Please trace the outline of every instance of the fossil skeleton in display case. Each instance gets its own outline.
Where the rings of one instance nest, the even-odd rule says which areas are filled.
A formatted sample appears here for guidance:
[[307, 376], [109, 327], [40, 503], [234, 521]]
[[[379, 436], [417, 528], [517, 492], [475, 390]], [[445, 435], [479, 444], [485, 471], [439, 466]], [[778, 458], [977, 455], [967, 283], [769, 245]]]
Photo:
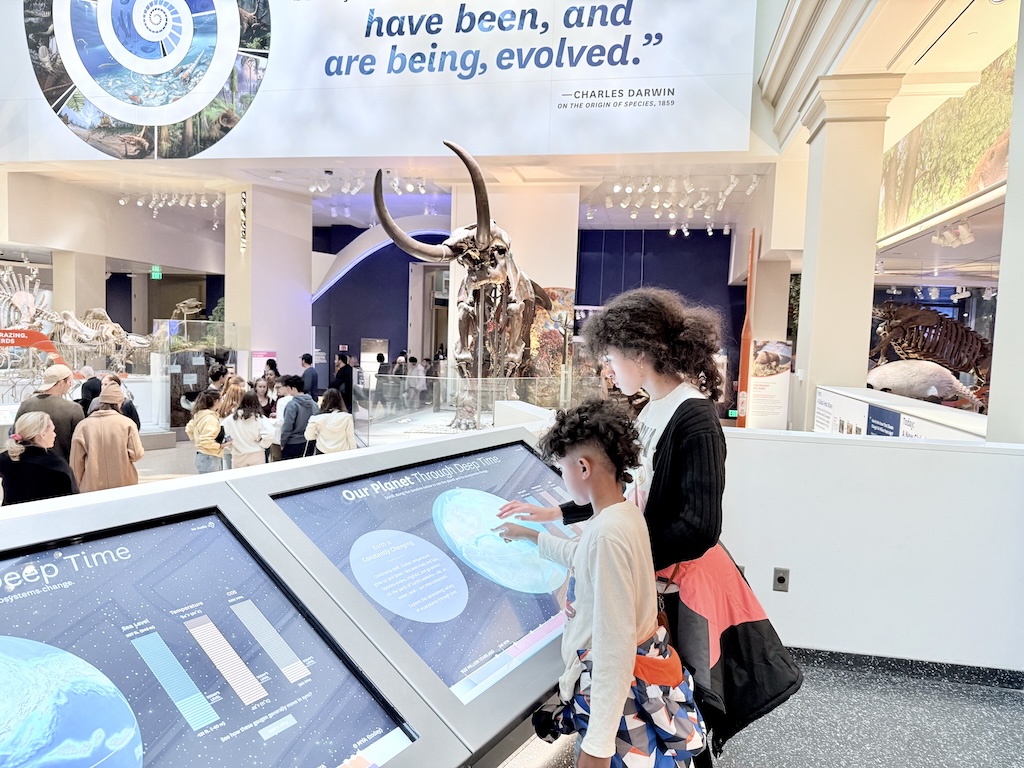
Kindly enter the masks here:
[[876, 331], [881, 340], [869, 353], [870, 358], [877, 356], [877, 365], [886, 363], [886, 351], [890, 346], [900, 358], [933, 361], [954, 372], [973, 374], [980, 385], [987, 384], [990, 376], [992, 349], [988, 340], [963, 324], [933, 309], [911, 304], [897, 304], [887, 301], [883, 306], [874, 308], [872, 317], [881, 320]]
[[[377, 215], [385, 231], [403, 251], [421, 260], [444, 263], [455, 261], [465, 268], [467, 273], [459, 288], [457, 304], [458, 334], [451, 358], [463, 379], [504, 379], [508, 384], [501, 396], [516, 398], [513, 379], [521, 374], [529, 359], [531, 330], [538, 305], [549, 310], [552, 303], [543, 288], [529, 278], [513, 259], [509, 234], [491, 221], [489, 201], [482, 169], [474, 158], [462, 148], [450, 142], [444, 142], [466, 165], [472, 181], [476, 200], [476, 223], [456, 228], [443, 243], [434, 245], [417, 241], [400, 228], [387, 210], [383, 195], [382, 171], [378, 171], [374, 187], [374, 199]], [[462, 399], [456, 421], [460, 426], [477, 426], [471, 401], [479, 389], [471, 385], [471, 393]]]

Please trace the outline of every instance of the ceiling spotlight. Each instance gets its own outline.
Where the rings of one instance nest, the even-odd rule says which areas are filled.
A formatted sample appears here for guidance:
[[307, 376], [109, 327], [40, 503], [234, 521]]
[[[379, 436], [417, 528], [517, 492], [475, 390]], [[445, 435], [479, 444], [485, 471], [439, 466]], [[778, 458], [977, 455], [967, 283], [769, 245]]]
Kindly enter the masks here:
[[638, 195], [634, 203], [637, 208], [641, 207], [643, 204], [645, 199], [643, 195]]
[[279, 182], [283, 181], [283, 177], [280, 171], [276, 171], [267, 178], [272, 181]]
[[360, 191], [364, 187], [364, 182], [362, 178], [357, 178], [353, 185], [351, 190], [351, 194], [354, 195]]
[[213, 224], [212, 229], [213, 231], [217, 231], [219, 228], [219, 220], [215, 220]]
[[145, 203], [145, 197], [141, 195], [137, 198], [136, 204], [138, 207], [142, 207]]
[[885, 274], [884, 260], [880, 259], [876, 259], [875, 270], [875, 274]]
[[587, 220], [593, 220], [594, 218], [594, 211], [588, 204], [587, 209], [586, 216]]
[[208, 200], [206, 194], [203, 194], [200, 199], [199, 203], [200, 207], [205, 208], [209, 206]]
[[709, 237], [713, 236], [714, 232], [713, 225], [714, 224], [709, 222], [706, 227], [706, 230]]
[[634, 189], [634, 185], [632, 179], [628, 179], [623, 188], [626, 194], [632, 194]]
[[662, 212], [660, 209], [655, 211], [654, 216], [655, 219], [660, 219], [662, 216]]
[[331, 184], [330, 180], [325, 177], [317, 181], [316, 187], [319, 192], [325, 192], [330, 188]]
[[346, 205], [343, 209], [343, 216], [348, 219], [351, 215], [350, 207]]
[[938, 287], [933, 286], [928, 288], [928, 295], [929, 299], [933, 301], [938, 299], [940, 295], [940, 291]]
[[677, 215], [675, 211], [671, 209], [668, 213], [668, 216], [670, 220], [674, 220], [675, 219]]
[[662, 189], [662, 181], [659, 177], [658, 179], [654, 181], [651, 188], [654, 193], [659, 193]]
[[330, 214], [332, 218], [337, 218], [338, 212], [336, 206], [332, 205], [330, 208]]
[[944, 239], [943, 241], [941, 230], [936, 230], [934, 234], [931, 236], [930, 241], [933, 245], [937, 245], [941, 246], [944, 245]]
[[969, 221], [965, 220], [960, 223], [958, 229], [960, 242], [965, 245], [975, 242], [975, 237]]
[[687, 209], [686, 215], [687, 219], [692, 219], [694, 216], [694, 207], [692, 206]]
[[712, 213], [710, 209], [706, 209], [704, 213], [704, 217], [706, 220], [710, 220], [712, 216]]
[[691, 194], [695, 191], [695, 187], [692, 184], [688, 176], [684, 177], [683, 184], [684, 189], [687, 194]]
[[660, 202], [659, 198], [656, 196], [652, 199], [651, 206], [652, 209], [656, 209], [660, 207]]
[[959, 245], [959, 237], [956, 231], [947, 228], [942, 233], [942, 238], [945, 245], [950, 246]]
[[635, 209], [630, 212], [630, 218], [634, 220], [636, 219], [638, 215], [638, 211]]
[[632, 198], [628, 195], [620, 201], [620, 207], [624, 209], [628, 207]]
[[179, 196], [176, 192], [175, 194], [173, 194], [170, 201], [170, 205], [173, 206], [177, 204], [179, 200]]
[[670, 227], [669, 232], [669, 236], [673, 236], [674, 237], [677, 233], [677, 227], [675, 223], [673, 223]]
[[339, 191], [344, 194], [347, 194], [351, 192], [352, 185], [352, 181], [347, 178], [343, 180], [343, 183]]
[[731, 225], [727, 223], [727, 224], [724, 225], [723, 230], [723, 234], [728, 237], [731, 233]]
[[405, 190], [410, 193], [414, 192], [416, 188], [412, 180], [408, 180], [405, 185]]
[[186, 207], [188, 199], [188, 194], [181, 194], [178, 200], [178, 205], [181, 207]]
[[118, 201], [120, 206], [125, 206], [127, 203], [129, 198], [125, 195], [121, 195], [123, 196], [120, 196]]
[[638, 189], [639, 192], [644, 193], [650, 188], [651, 184], [651, 177], [647, 176], [641, 183], [640, 187]]
[[957, 302], [962, 299], [970, 298], [972, 293], [962, 286], [958, 286], [956, 292], [950, 296], [950, 299], [955, 302]]
[[218, 193], [213, 203], [213, 207], [216, 208], [223, 203], [223, 195], [220, 193]]
[[889, 295], [901, 295], [902, 291], [896, 285], [892, 285], [885, 291]]
[[425, 180], [420, 180], [417, 185], [417, 189], [420, 195], [425, 195], [426, 193]]
[[915, 298], [918, 300], [924, 300], [924, 292], [922, 286], [916, 286], [914, 289]]
[[621, 181], [617, 181], [613, 184], [612, 191], [614, 194], [618, 194], [622, 189], [622, 185]]
[[745, 194], [751, 196], [758, 186], [760, 182], [760, 177], [757, 175], [753, 175], [751, 183], [747, 189]]
[[401, 195], [402, 193], [402, 188], [398, 178], [394, 177], [391, 182], [390, 185], [392, 189], [396, 194]]
[[317, 189], [317, 185], [316, 181], [311, 181], [308, 186], [308, 191], [312, 194], [316, 193]]
[[682, 226], [682, 230], [684, 237], [689, 237], [690, 232], [688, 226], [685, 222]]
[[607, 195], [605, 199], [605, 207], [608, 209], [612, 208], [614, 204], [611, 195]]
[[156, 206], [152, 207], [152, 218], [156, 219], [157, 218], [159, 213], [159, 209]]

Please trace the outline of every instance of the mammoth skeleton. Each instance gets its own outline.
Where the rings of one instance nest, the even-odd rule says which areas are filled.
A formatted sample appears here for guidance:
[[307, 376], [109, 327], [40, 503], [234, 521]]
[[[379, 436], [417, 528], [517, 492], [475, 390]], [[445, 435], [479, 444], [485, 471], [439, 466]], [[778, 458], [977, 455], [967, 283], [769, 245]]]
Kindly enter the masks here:
[[[513, 259], [509, 235], [491, 220], [488, 196], [482, 171], [476, 160], [461, 147], [446, 141], [446, 145], [463, 161], [470, 175], [475, 194], [477, 223], [455, 229], [443, 243], [434, 245], [417, 241], [400, 228], [387, 210], [383, 195], [382, 171], [377, 172], [374, 189], [374, 201], [377, 215], [385, 231], [404, 252], [425, 261], [446, 263], [455, 261], [465, 268], [467, 273], [459, 288], [457, 306], [459, 335], [451, 355], [462, 378], [485, 377], [510, 379], [519, 375], [529, 358], [530, 336], [537, 305], [551, 310], [551, 302], [543, 288], [531, 280]], [[487, 360], [477, 372], [476, 364], [478, 353], [486, 353]]]

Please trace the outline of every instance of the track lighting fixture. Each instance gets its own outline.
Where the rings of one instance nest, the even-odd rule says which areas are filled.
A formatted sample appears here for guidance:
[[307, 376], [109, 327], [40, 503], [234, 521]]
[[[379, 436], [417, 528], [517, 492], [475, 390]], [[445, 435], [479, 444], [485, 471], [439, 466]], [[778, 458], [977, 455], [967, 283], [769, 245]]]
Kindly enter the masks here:
[[643, 205], [645, 198], [643, 195], [638, 195], [634, 203], [635, 207], [639, 208]]
[[675, 223], [673, 221], [673, 223], [670, 227], [669, 232], [669, 236], [673, 236], [674, 237], [677, 233], [677, 227]]
[[684, 237], [689, 237], [690, 232], [688, 226], [685, 222], [681, 227]]
[[118, 200], [119, 204], [119, 205], [124, 206], [126, 205], [129, 199], [127, 195], [121, 195]]
[[875, 274], [885, 274], [884, 260], [880, 259], [876, 259], [875, 270]]
[[399, 179], [395, 176], [391, 181], [390, 185], [395, 194], [400, 195], [402, 194], [402, 190]]
[[351, 214], [350, 207], [346, 205], [343, 210], [343, 216], [346, 218], [350, 218]]
[[674, 194], [677, 189], [677, 180], [673, 177], [669, 177], [667, 184], [667, 190], [670, 194]]
[[195, 193], [193, 193], [190, 198], [188, 202], [188, 207], [193, 208], [196, 206], [196, 197]]
[[727, 236], [731, 235], [731, 225], [727, 223], [727, 224], [724, 225], [723, 230], [723, 235]]
[[405, 187], [405, 191], [409, 193], [414, 192], [416, 188], [414, 183], [410, 180], [407, 180]]
[[632, 194], [634, 190], [634, 185], [632, 179], [627, 180], [622, 190], [628, 195]]
[[753, 175], [752, 180], [750, 185], [746, 191], [746, 195], [748, 196], [752, 195], [760, 183], [760, 177], [757, 175]]
[[639, 212], [635, 209], [630, 212], [630, 218], [634, 220], [637, 219], [638, 213]]
[[417, 185], [417, 190], [421, 195], [425, 195], [426, 191], [425, 180], [421, 179]]
[[959, 286], [956, 292], [950, 296], [951, 301], [957, 302], [962, 299], [967, 299], [971, 297], [972, 293], [963, 286]]
[[209, 204], [206, 194], [203, 194], [200, 199], [199, 204], [201, 208], [208, 208]]
[[902, 295], [902, 291], [896, 285], [892, 285], [885, 291], [889, 295]]
[[660, 219], [662, 216], [662, 211], [659, 209], [655, 211], [654, 216], [655, 219]]
[[651, 208], [654, 209], [658, 209], [660, 206], [660, 201], [659, 199], [656, 195], [652, 200], [651, 204]]
[[989, 301], [996, 297], [997, 293], [996, 288], [988, 287], [984, 289], [982, 300]]
[[668, 217], [671, 221], [675, 219], [677, 215], [675, 211], [671, 209], [668, 213]]
[[589, 220], [593, 220], [594, 218], [594, 211], [588, 204], [586, 214], [586, 219]]
[[684, 177], [683, 184], [684, 189], [687, 194], [691, 194], [695, 191], [695, 187], [692, 184], [688, 176]]
[[712, 213], [710, 209], [706, 209], [708, 210], [705, 210], [704, 215], [705, 220], [710, 220], [712, 216]]
[[686, 215], [687, 219], [693, 219], [694, 217], [694, 207], [692, 206], [687, 209]]
[[624, 209], [630, 206], [631, 199], [630, 195], [626, 195], [620, 203], [620, 207]]
[[337, 218], [338, 214], [338, 212], [336, 206], [332, 205], [330, 208], [330, 212], [331, 218]]
[[220, 206], [223, 202], [223, 195], [220, 193], [218, 193], [213, 203], [213, 206], [215, 209]]
[[709, 222], [706, 227], [707, 234], [709, 237], [713, 236], [714, 232], [713, 225], [714, 224]]
[[614, 204], [611, 195], [607, 195], [605, 199], [605, 205], [606, 209], [608, 209], [612, 208]]
[[622, 191], [623, 187], [621, 181], [616, 181], [613, 185], [612, 189], [612, 193], [617, 194]]
[[140, 207], [144, 206], [145, 202], [145, 197], [141, 195], [137, 198], [136, 204], [139, 208]]
[[915, 286], [914, 289], [915, 299], [919, 300], [919, 301], [924, 299], [924, 292], [922, 286]]
[[316, 192], [317, 190], [317, 185], [315, 181], [311, 181], [307, 187], [308, 191], [312, 194]]
[[213, 231], [217, 231], [219, 228], [219, 220], [215, 220], [212, 227]]
[[933, 286], [928, 288], [928, 296], [930, 300], [934, 301], [938, 299], [940, 295], [940, 288]]
[[653, 183], [651, 188], [654, 193], [660, 193], [663, 187], [662, 184], [662, 180], [658, 177]]

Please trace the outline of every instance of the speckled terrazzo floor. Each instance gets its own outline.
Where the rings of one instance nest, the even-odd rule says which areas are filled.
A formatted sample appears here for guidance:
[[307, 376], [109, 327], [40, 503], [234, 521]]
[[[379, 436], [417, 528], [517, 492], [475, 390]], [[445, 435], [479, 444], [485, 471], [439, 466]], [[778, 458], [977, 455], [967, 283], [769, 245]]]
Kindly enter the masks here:
[[[883, 660], [853, 661], [801, 652], [798, 657], [806, 679], [801, 690], [788, 702], [733, 738], [715, 764], [719, 768], [1017, 768], [1024, 766], [1024, 690], [963, 682], [949, 682], [948, 676], [934, 669], [908, 669], [904, 662], [890, 663]], [[503, 768], [571, 768], [572, 740], [562, 739], [563, 745], [530, 744], [507, 762]], [[1006, 683], [1019, 686], [1019, 680]]]

